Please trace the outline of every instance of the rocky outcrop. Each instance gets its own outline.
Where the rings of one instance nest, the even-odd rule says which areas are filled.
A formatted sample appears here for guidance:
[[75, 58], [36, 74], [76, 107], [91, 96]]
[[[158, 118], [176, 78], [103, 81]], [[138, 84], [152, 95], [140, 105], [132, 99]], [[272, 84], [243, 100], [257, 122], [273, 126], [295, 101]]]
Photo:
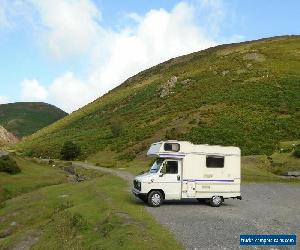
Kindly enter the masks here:
[[243, 56], [244, 61], [245, 60], [249, 60], [257, 62], [264, 62], [265, 60], [265, 56], [263, 54], [257, 53], [250, 53]]
[[160, 92], [159, 96], [162, 98], [163, 98], [170, 95], [172, 92], [170, 91], [174, 88], [177, 81], [177, 77], [176, 76], [172, 76], [171, 79], [169, 79], [166, 83], [162, 84], [159, 90]]
[[11, 133], [7, 131], [4, 127], [0, 126], [0, 146], [3, 145], [11, 144], [15, 143], [19, 141], [19, 139]]

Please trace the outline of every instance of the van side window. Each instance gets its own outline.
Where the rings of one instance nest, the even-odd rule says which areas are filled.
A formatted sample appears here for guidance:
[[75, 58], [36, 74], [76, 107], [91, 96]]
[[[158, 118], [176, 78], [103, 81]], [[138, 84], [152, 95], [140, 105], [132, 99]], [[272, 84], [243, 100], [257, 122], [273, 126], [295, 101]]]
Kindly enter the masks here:
[[169, 151], [178, 152], [180, 149], [180, 144], [176, 143], [165, 143], [164, 145], [164, 149], [165, 151]]
[[222, 156], [206, 156], [206, 167], [209, 168], [223, 168], [224, 166], [224, 157]]
[[176, 161], [167, 161], [166, 166], [166, 174], [177, 174], [178, 172], [178, 162]]

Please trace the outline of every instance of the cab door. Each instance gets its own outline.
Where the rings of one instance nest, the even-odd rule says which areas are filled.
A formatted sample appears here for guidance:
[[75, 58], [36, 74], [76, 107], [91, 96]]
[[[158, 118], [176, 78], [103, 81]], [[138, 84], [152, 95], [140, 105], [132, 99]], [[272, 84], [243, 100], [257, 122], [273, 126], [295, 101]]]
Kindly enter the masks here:
[[163, 164], [160, 172], [159, 179], [160, 185], [165, 193], [165, 199], [175, 200], [177, 199], [181, 199], [182, 179], [182, 161], [180, 160], [173, 160], [169, 159], [171, 160], [165, 160]]

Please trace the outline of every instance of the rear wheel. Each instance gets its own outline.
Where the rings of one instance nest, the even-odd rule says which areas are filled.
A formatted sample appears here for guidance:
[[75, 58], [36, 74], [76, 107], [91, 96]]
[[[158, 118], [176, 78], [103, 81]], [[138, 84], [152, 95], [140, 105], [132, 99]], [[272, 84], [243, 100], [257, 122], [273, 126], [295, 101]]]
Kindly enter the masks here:
[[148, 202], [149, 206], [155, 207], [159, 207], [162, 203], [163, 199], [163, 196], [160, 191], [152, 191], [148, 196]]
[[222, 204], [223, 200], [224, 199], [220, 196], [212, 196], [214, 197], [210, 198], [209, 202], [212, 207], [218, 207]]

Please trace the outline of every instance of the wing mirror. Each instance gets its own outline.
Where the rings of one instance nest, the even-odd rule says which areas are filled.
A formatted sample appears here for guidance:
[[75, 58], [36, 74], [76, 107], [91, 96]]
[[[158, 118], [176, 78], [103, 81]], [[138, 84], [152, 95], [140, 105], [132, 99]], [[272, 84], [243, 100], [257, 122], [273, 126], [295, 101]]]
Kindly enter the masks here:
[[166, 164], [164, 161], [162, 168], [161, 168], [159, 177], [162, 177], [165, 173], [166, 175]]

